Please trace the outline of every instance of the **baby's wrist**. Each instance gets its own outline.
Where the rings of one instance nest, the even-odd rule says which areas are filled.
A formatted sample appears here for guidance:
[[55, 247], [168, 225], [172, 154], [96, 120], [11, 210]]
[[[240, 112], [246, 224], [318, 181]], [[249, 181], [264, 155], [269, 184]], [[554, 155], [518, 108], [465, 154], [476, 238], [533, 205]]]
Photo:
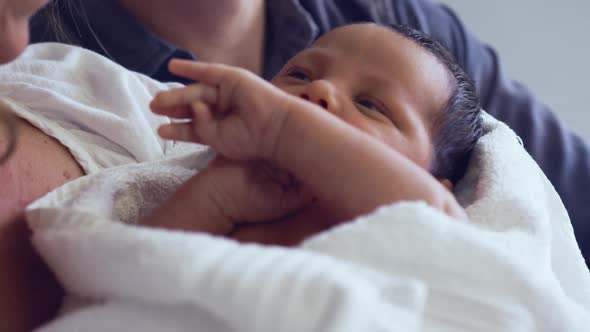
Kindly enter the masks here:
[[285, 97], [287, 98], [281, 96], [283, 99], [281, 103], [277, 106], [274, 109], [266, 129], [265, 128], [265, 133], [260, 146], [262, 147], [261, 155], [262, 159], [278, 165], [282, 166], [280, 158], [280, 151], [284, 146], [284, 142], [287, 136], [285, 132], [292, 114], [292, 105], [291, 96]]
[[196, 174], [201, 177], [199, 185], [194, 187], [191, 196], [195, 198], [194, 202], [195, 206], [195, 215], [201, 220], [205, 220], [215, 226], [216, 232], [218, 234], [228, 234], [234, 227], [235, 218], [232, 217], [230, 211], [233, 209], [228, 209], [228, 201], [223, 199], [224, 194], [215, 183], [215, 175], [207, 171], [209, 170], [205, 170], [200, 174]]
[[212, 194], [207, 182], [206, 174], [197, 174], [187, 182], [166, 201], [149, 215], [145, 217], [141, 223], [146, 226], [177, 230], [202, 232], [221, 235], [229, 233], [234, 227], [233, 221], [228, 216], [224, 215], [222, 210]]

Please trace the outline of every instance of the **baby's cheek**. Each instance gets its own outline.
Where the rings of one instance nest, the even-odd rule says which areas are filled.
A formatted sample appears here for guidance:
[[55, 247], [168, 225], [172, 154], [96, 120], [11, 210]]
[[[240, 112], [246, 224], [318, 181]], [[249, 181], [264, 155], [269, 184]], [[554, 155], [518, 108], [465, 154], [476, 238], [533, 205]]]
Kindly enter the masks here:
[[415, 148], [408, 152], [408, 157], [420, 167], [426, 170], [430, 170], [433, 161], [434, 153], [430, 146], [417, 145]]
[[408, 146], [409, 150], [408, 153], [408, 157], [422, 168], [429, 171], [434, 160], [434, 147], [432, 143], [432, 139], [430, 135], [426, 129], [421, 127], [409, 138]]
[[284, 82], [279, 78], [274, 78], [271, 82], [274, 86], [287, 93], [294, 96], [301, 96], [303, 92], [301, 86], [294, 85], [290, 84], [287, 84]]
[[412, 140], [407, 138], [398, 132], [398, 133], [382, 135], [380, 139], [393, 149], [409, 159], [420, 167], [426, 170], [429, 170], [433, 160], [434, 154], [430, 142], [423, 142], [420, 140]]

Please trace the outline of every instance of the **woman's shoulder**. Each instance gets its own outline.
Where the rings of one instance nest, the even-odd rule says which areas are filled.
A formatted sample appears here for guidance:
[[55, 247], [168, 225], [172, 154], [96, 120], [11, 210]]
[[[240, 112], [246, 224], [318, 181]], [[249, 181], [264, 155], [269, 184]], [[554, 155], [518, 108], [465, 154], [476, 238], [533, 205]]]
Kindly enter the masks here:
[[16, 122], [17, 130], [17, 145], [14, 152], [4, 165], [0, 165], [0, 176], [3, 180], [3, 189], [0, 194], [2, 203], [0, 207], [0, 220], [22, 209], [29, 203], [67, 182], [84, 175], [84, 172], [74, 157], [70, 154], [69, 150], [56, 140], [41, 131], [24, 120], [18, 118]]

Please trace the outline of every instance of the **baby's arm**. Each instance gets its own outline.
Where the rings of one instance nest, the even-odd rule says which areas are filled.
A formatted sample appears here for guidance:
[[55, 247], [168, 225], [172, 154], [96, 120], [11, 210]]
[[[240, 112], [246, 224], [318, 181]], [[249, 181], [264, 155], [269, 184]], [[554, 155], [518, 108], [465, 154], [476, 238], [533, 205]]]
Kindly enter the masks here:
[[278, 165], [291, 171], [305, 183], [309, 188], [316, 195], [335, 212], [342, 213], [341, 217], [348, 218], [369, 212], [379, 206], [398, 201], [409, 200], [422, 200], [454, 217], [466, 219], [464, 212], [451, 193], [426, 171], [395, 150], [373, 137], [351, 126], [318, 107], [310, 107], [310, 103], [304, 100], [295, 99], [288, 105], [289, 112], [279, 132], [274, 160]]
[[238, 223], [265, 222], [281, 218], [294, 212], [310, 202], [311, 196], [295, 181], [286, 173], [276, 169], [266, 162], [258, 161], [234, 161], [218, 156], [204, 169], [192, 177], [177, 190], [161, 205], [142, 221], [143, 225], [160, 227], [171, 229], [206, 232], [211, 234], [224, 235], [230, 233]]
[[174, 60], [169, 67], [177, 75], [188, 77], [202, 83], [185, 88], [161, 93], [151, 105], [155, 112], [192, 121], [163, 127], [160, 132], [163, 137], [199, 142], [211, 145], [221, 154], [229, 158], [238, 160], [265, 159], [293, 173], [324, 204], [345, 220], [371, 211], [381, 205], [403, 200], [422, 200], [452, 216], [464, 219], [465, 214], [451, 194], [428, 173], [400, 154], [374, 138], [347, 124], [319, 107], [299, 98], [289, 95], [252, 74], [240, 69], [225, 66]]
[[177, 230], [205, 232], [210, 234], [219, 235], [224, 235], [230, 232], [234, 227], [234, 220], [229, 212], [224, 212], [217, 203], [217, 199], [211, 189], [211, 176], [212, 172], [206, 168], [189, 179], [164, 202], [142, 219], [141, 224], [145, 226], [156, 227]]

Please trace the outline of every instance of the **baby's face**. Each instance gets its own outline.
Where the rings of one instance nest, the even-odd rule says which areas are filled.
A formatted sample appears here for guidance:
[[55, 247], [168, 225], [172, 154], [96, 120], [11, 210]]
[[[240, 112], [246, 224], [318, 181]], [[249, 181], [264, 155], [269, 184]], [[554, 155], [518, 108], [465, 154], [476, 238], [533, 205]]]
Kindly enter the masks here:
[[451, 77], [443, 65], [432, 55], [412, 41], [389, 29], [370, 24], [360, 24], [340, 28], [326, 34], [319, 39], [309, 48], [303, 51], [290, 60], [273, 80], [273, 84], [293, 95], [299, 96], [320, 105], [349, 124], [379, 139], [406, 156], [427, 170], [432, 162], [432, 149], [430, 134], [433, 120], [437, 114], [446, 104], [451, 92]]

